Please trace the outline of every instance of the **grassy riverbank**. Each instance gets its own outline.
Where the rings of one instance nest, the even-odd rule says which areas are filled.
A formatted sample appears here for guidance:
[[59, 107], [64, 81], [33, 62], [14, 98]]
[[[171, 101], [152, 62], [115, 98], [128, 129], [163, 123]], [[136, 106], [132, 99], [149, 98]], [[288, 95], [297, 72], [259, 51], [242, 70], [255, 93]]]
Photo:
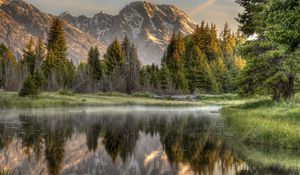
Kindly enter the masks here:
[[22, 98], [24, 97], [19, 97], [17, 93], [11, 92], [0, 92], [0, 108], [32, 108], [55, 107], [73, 107], [80, 106], [100, 106], [123, 105], [136, 105], [159, 106], [179, 106], [196, 105], [195, 103], [187, 101], [179, 101], [163, 100], [155, 99], [144, 97], [139, 97], [129, 96], [122, 94], [78, 94], [68, 94], [54, 93], [56, 92], [50, 93], [43, 93], [36, 97], [30, 97]]
[[300, 94], [297, 94], [295, 98], [291, 101], [287, 102], [273, 102], [270, 100], [264, 100], [255, 102], [247, 103], [240, 105], [229, 107], [222, 109], [222, 113], [225, 119], [225, 123], [230, 130], [239, 141], [247, 144], [260, 145], [264, 145], [269, 147], [284, 148], [300, 149]]
[[231, 95], [209, 96], [205, 95], [197, 97], [197, 99], [192, 99], [176, 100], [168, 98], [160, 99], [152, 98], [145, 93], [138, 93], [130, 96], [125, 94], [115, 93], [82, 94], [63, 93], [55, 92], [45, 92], [41, 94], [36, 97], [19, 97], [16, 92], [0, 92], [0, 108], [33, 108], [56, 107], [65, 107], [88, 106], [113, 106], [132, 105], [155, 106], [192, 106], [215, 105], [233, 105], [243, 103], [247, 101], [241, 100], [235, 95]]
[[158, 99], [152, 98], [146, 94], [141, 93], [130, 96], [128, 95], [117, 93], [80, 94], [47, 92], [43, 93], [36, 97], [29, 97], [23, 98], [18, 96], [17, 92], [0, 92], [0, 108], [33, 108], [56, 107], [98, 106], [113, 106], [132, 105], [155, 106], [193, 106], [216, 105], [226, 106], [221, 110], [227, 126], [238, 139], [244, 143], [258, 145], [265, 145], [274, 147], [291, 148], [300, 149], [300, 94], [297, 94], [294, 100], [287, 102], [273, 102], [267, 98], [241, 99], [235, 95], [227, 95], [211, 96], [205, 95], [199, 96], [195, 99], [176, 100], [167, 98], [163, 99]]

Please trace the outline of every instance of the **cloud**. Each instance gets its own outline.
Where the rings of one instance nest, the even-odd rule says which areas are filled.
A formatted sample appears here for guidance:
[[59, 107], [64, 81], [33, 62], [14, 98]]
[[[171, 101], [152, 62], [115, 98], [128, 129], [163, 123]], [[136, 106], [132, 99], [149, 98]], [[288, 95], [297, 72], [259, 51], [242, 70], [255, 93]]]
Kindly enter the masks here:
[[207, 0], [207, 1], [201, 4], [194, 9], [190, 14], [192, 16], [198, 13], [202, 10], [208, 7], [213, 4], [216, 0]]

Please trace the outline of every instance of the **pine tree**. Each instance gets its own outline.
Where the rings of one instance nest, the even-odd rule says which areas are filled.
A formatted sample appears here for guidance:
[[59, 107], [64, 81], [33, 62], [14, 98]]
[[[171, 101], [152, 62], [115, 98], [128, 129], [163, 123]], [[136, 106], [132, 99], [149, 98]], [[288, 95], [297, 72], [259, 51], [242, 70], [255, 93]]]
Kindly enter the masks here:
[[170, 72], [171, 76], [172, 85], [177, 89], [175, 90], [186, 90], [186, 81], [184, 73], [184, 66], [185, 62], [184, 57], [186, 51], [185, 42], [182, 34], [180, 32], [178, 35], [174, 34], [173, 35], [165, 53], [162, 62], [162, 64], [166, 64]]
[[62, 80], [61, 75], [59, 75], [57, 70], [59, 70], [57, 63], [56, 65], [57, 61], [56, 58], [52, 50], [49, 50], [47, 54], [46, 59], [43, 63], [42, 66], [43, 73], [45, 76], [47, 83], [48, 83], [47, 88], [49, 90], [56, 90], [60, 88], [59, 85], [59, 81], [61, 82]]
[[[10, 91], [12, 90], [16, 90], [17, 88], [18, 82], [16, 82], [16, 60], [12, 52], [3, 44], [1, 44], [0, 47], [1, 70], [1, 81], [3, 85], [4, 90]], [[2, 60], [1, 58], [2, 56]]]
[[42, 38], [39, 38], [37, 44], [36, 48], [35, 49], [35, 71], [40, 71], [42, 63], [44, 60], [46, 56], [46, 50], [44, 46], [44, 42]]
[[23, 59], [24, 63], [26, 66], [27, 70], [31, 76], [33, 76], [35, 71], [35, 61], [36, 57], [34, 47], [34, 41], [32, 37], [31, 37], [27, 44], [26, 45], [26, 46], [24, 50]]
[[102, 77], [102, 71], [100, 63], [100, 53], [97, 47], [93, 48], [90, 48], [90, 50], [88, 54], [88, 61], [87, 65], [88, 67], [88, 71], [89, 77], [93, 80], [99, 81]]
[[194, 34], [193, 32], [191, 39], [192, 37], [192, 44], [193, 46], [197, 46], [200, 50], [205, 50], [205, 41], [204, 37], [205, 33], [205, 22], [203, 21], [202, 20], [200, 28], [197, 24], [195, 31], [194, 29]]
[[210, 34], [210, 42], [207, 55], [208, 60], [211, 61], [215, 60], [220, 57], [220, 50], [218, 37], [217, 32], [216, 25], [214, 24], [211, 25]]
[[170, 72], [166, 64], [163, 64], [162, 68], [160, 70], [159, 74], [160, 88], [164, 91], [166, 91], [170, 89], [171, 87], [171, 83], [170, 83], [171, 81]]
[[184, 92], [186, 92], [188, 88], [188, 79], [187, 81], [186, 76], [184, 72], [182, 71], [184, 70], [178, 70], [180, 71], [176, 72], [175, 77], [176, 81], [175, 82], [175, 89], [180, 90]]
[[73, 62], [69, 60], [66, 59], [64, 63], [63, 62], [64, 66], [64, 70], [63, 68], [64, 76], [64, 81], [63, 79], [64, 83], [63, 86], [64, 88], [68, 88], [72, 87], [75, 77], [76, 68]]
[[73, 89], [77, 92], [90, 92], [95, 89], [90, 89], [90, 76], [88, 75], [87, 64], [87, 63], [82, 62], [81, 61], [76, 70], [76, 74], [75, 77]]
[[40, 70], [38, 70], [34, 73], [33, 78], [34, 82], [38, 90], [39, 93], [40, 91], [45, 84], [46, 84], [46, 80], [45, 79], [42, 71]]
[[244, 12], [240, 13], [239, 14], [237, 20], [241, 25], [240, 26], [241, 31], [248, 36], [252, 35], [257, 32], [264, 28], [265, 24], [262, 22], [260, 21], [264, 21], [260, 18], [262, 17], [261, 13], [264, 9], [264, 6], [267, 1], [261, 0], [236, 0], [237, 3], [245, 9]]
[[214, 93], [218, 91], [216, 81], [213, 75], [210, 67], [205, 57], [198, 47], [194, 46], [192, 50], [189, 55], [189, 59], [188, 66], [186, 72], [187, 77], [190, 91], [194, 92], [197, 90], [201, 92], [212, 93]]
[[36, 85], [34, 79], [30, 76], [32, 75], [28, 75], [24, 82], [23, 86], [19, 93], [19, 96], [23, 97], [30, 96], [34, 96], [38, 94], [38, 87]]
[[210, 51], [210, 45], [212, 41], [210, 29], [208, 24], [205, 24], [205, 21], [202, 21], [201, 26], [197, 26], [194, 32], [191, 37], [192, 37], [191, 41], [193, 46], [195, 46], [199, 48], [205, 55], [209, 55]]
[[153, 64], [149, 67], [148, 71], [150, 76], [150, 83], [153, 88], [158, 89], [159, 83], [160, 85], [159, 81], [159, 77], [158, 73], [159, 75], [159, 70], [158, 66], [157, 66]]
[[108, 47], [106, 54], [104, 55], [105, 61], [107, 68], [107, 73], [110, 74], [117, 70], [121, 68], [125, 63], [124, 53], [122, 48], [118, 40], [116, 39], [115, 39], [112, 44]]
[[232, 34], [230, 29], [228, 23], [225, 23], [223, 32], [222, 33], [222, 47], [223, 55], [225, 63], [229, 69], [232, 69], [233, 65], [234, 53], [235, 49], [235, 38], [233, 34]]
[[300, 34], [299, 29], [299, 13], [300, 5], [298, 1], [294, 0], [291, 1], [287, 0], [282, 1], [278, 0], [262, 1], [258, 2], [253, 0], [238, 0], [237, 2], [245, 8], [245, 12], [240, 14], [238, 19], [241, 25], [241, 30], [248, 36], [249, 36], [255, 33], [258, 37], [254, 40], [246, 42], [241, 49], [242, 56], [248, 61], [240, 76], [239, 82], [241, 87], [240, 92], [247, 95], [252, 94], [258, 91], [265, 93], [272, 94], [274, 100], [280, 100], [281, 98], [288, 99], [293, 97], [295, 93], [295, 84], [298, 78], [298, 73], [300, 69], [299, 58], [299, 38]]
[[49, 84], [48, 87], [55, 88], [57, 89], [48, 89], [51, 90], [56, 90], [60, 88], [67, 88], [71, 86], [73, 82], [74, 78], [75, 68], [72, 62], [67, 59], [67, 45], [64, 33], [63, 24], [63, 23], [59, 18], [55, 18], [50, 28], [48, 39], [47, 48], [48, 52], [47, 57], [42, 67], [43, 67], [44, 74], [46, 78], [47, 79], [52, 81], [48, 81], [48, 83], [54, 83], [53, 85]]
[[147, 70], [145, 66], [142, 66], [140, 71], [139, 74], [139, 84], [143, 86], [146, 86], [147, 82]]
[[126, 36], [125, 36], [123, 41], [122, 43], [122, 47], [124, 55], [125, 62], [126, 64], [129, 63], [131, 55], [131, 44], [128, 37]]
[[47, 48], [48, 51], [52, 50], [53, 53], [57, 59], [63, 61], [61, 60], [67, 59], [67, 45], [66, 41], [63, 27], [63, 23], [59, 18], [55, 18], [50, 28], [48, 39]]
[[[31, 38], [25, 48], [24, 51], [23, 57], [24, 57], [21, 63], [21, 64], [25, 65], [26, 69], [25, 74], [27, 77], [25, 80], [28, 78], [27, 72], [29, 73], [31, 81], [37, 86], [33, 88], [35, 88], [38, 90], [32, 90], [36, 93], [32, 95], [36, 95], [40, 90], [45, 83], [45, 80], [43, 74], [40, 69], [41, 64], [45, 56], [45, 52], [43, 44], [43, 40], [39, 39], [37, 44], [38, 45], [34, 46], [34, 42], [33, 38]], [[27, 84], [24, 82], [23, 86], [24, 85], [31, 85], [27, 83]], [[23, 89], [29, 88], [27, 87], [23, 87]], [[25, 70], [23, 69], [22, 69], [23, 71]]]
[[212, 70], [217, 82], [221, 93], [226, 93], [231, 91], [231, 87], [232, 85], [230, 75], [228, 70], [224, 62], [221, 58], [216, 59], [218, 60], [213, 61], [211, 66]]
[[[139, 77], [140, 67], [141, 64], [138, 58], [136, 49], [135, 48], [134, 44], [133, 43], [129, 49], [129, 50], [124, 49], [125, 56], [127, 54], [128, 54], [129, 57], [128, 58], [125, 65], [126, 86], [126, 89], [127, 93], [131, 94], [134, 90], [137, 90], [138, 86], [138, 81]], [[125, 44], [124, 42], [123, 46]], [[126, 53], [127, 52], [128, 52], [130, 53]]]

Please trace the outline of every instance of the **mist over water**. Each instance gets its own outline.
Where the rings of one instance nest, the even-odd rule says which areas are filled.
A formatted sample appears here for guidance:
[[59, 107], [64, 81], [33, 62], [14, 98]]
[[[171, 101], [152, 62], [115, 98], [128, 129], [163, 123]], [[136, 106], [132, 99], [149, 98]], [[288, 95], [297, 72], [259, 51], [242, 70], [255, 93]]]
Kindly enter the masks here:
[[299, 170], [272, 165], [268, 166], [259, 166], [254, 162], [249, 162], [239, 147], [232, 142], [232, 134], [226, 129], [219, 111], [220, 107], [216, 106], [200, 107], [163, 108], [159, 107], [127, 106], [129, 107], [79, 108], [57, 108], [38, 110], [8, 110], [0, 112], [0, 167], [15, 174], [67, 174], [190, 174], [251, 174], [255, 173], [262, 174], [299, 174]]

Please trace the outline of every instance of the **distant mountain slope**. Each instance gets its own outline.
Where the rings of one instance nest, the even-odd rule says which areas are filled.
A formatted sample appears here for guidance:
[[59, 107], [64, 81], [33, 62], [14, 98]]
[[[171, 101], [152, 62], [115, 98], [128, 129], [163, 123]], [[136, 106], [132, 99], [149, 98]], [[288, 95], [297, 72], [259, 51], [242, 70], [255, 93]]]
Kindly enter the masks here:
[[137, 47], [139, 57], [144, 64], [160, 64], [163, 53], [166, 48], [172, 34], [180, 31], [185, 34], [189, 34], [192, 33], [196, 25], [191, 20], [186, 13], [174, 6], [168, 5], [157, 5], [149, 2], [141, 1], [131, 3], [121, 10], [119, 14], [115, 16], [109, 15], [101, 12], [90, 18], [83, 16], [75, 17], [66, 12], [60, 15], [61, 17], [81, 30], [89, 34], [98, 40], [103, 42], [108, 45], [116, 36], [120, 41], [126, 35], [132, 40]]
[[[22, 54], [22, 50], [31, 36], [35, 39], [41, 37], [46, 40], [48, 31], [52, 21], [55, 16], [50, 15], [42, 12], [33, 6], [21, 0], [0, 0], [0, 42], [5, 43], [8, 47], [12, 48], [15, 53], [19, 58]], [[72, 25], [65, 21], [65, 33], [68, 45], [68, 53], [70, 58], [77, 64], [82, 60], [86, 60], [87, 54], [90, 47], [97, 45], [103, 53], [105, 49], [105, 45], [95, 39], [87, 34], [81, 31]]]
[[[69, 47], [68, 51], [69, 57], [77, 64], [81, 61], [85, 61], [87, 56], [88, 49], [92, 46], [98, 46], [102, 55], [105, 53], [105, 49], [116, 37], [121, 41], [126, 34], [137, 47], [139, 57], [143, 64], [160, 64], [163, 53], [166, 48], [172, 34], [180, 31], [185, 34], [189, 34], [193, 32], [195, 25], [188, 16], [182, 11], [174, 6], [168, 5], [158, 5], [148, 2], [140, 1], [131, 3], [121, 10], [119, 14], [115, 16], [109, 15], [102, 12], [97, 14], [91, 18], [84, 16], [75, 17], [66, 12], [59, 16], [64, 20], [66, 37]], [[12, 48], [16, 55], [21, 58], [23, 48], [31, 36], [35, 39], [41, 37], [46, 41], [49, 28], [53, 19], [55, 16], [44, 13], [32, 5], [20, 0], [0, 0], [0, 42], [5, 43], [8, 47]]]

